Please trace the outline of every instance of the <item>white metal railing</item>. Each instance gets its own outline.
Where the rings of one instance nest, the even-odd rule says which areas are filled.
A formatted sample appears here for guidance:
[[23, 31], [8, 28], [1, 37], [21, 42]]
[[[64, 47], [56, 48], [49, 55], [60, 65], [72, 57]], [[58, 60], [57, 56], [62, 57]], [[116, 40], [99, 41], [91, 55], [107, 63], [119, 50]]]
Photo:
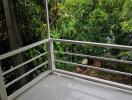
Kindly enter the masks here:
[[[1, 92], [0, 93], [2, 100], [11, 100], [17, 96], [18, 95], [19, 95], [24, 91], [30, 87], [44, 77], [52, 72], [57, 71], [55, 72], [60, 72], [62, 73], [64, 71], [55, 68], [55, 62], [68, 64], [80, 66], [103, 71], [113, 73], [124, 75], [126, 75], [132, 77], [132, 73], [123, 72], [109, 69], [101, 68], [93, 66], [85, 65], [71, 62], [55, 59], [54, 58], [54, 53], [56, 53], [66, 54], [71, 56], [86, 57], [98, 59], [109, 61], [117, 62], [121, 63], [132, 64], [132, 61], [128, 61], [124, 60], [114, 59], [103, 57], [94, 56], [81, 54], [71, 53], [70, 52], [56, 51], [54, 52], [53, 43], [54, 42], [59, 42], [71, 44], [89, 45], [101, 47], [108, 48], [113, 48], [127, 50], [132, 50], [132, 46], [117, 45], [111, 44], [97, 43], [93, 42], [77, 41], [73, 40], [57, 39], [46, 39], [35, 43], [10, 52], [2, 55], [0, 55], [0, 61], [9, 57], [11, 57], [19, 53], [21, 53], [25, 51], [41, 45], [43, 44], [47, 44], [48, 50], [48, 51], [37, 56], [14, 67], [4, 72], [1, 72], [0, 70], [0, 88]], [[7, 95], [5, 91], [7, 90], [5, 89], [19, 80], [23, 78], [39, 68], [47, 64], [48, 64], [49, 68], [50, 69], [46, 72], [43, 73], [47, 73], [42, 75], [41, 75], [21, 88], [12, 94], [8, 96]], [[22, 67], [27, 64], [45, 55], [47, 55], [48, 61], [45, 62], [37, 66], [31, 70], [22, 75], [10, 82], [6, 84], [4, 84], [3, 76], [4, 76], [9, 73], [12, 72], [17, 69]], [[110, 84], [108, 85], [115, 84], [111, 86], [115, 86], [116, 85], [116, 87], [119, 87], [124, 89], [131, 90], [129, 86], [127, 87], [126, 85], [124, 86], [121, 85], [116, 83], [112, 83], [103, 82], [108, 84]], [[70, 73], [70, 74], [67, 72], [69, 75], [78, 76], [74, 74], [76, 73]], [[64, 75], [66, 73], [65, 71]], [[83, 75], [82, 79], [84, 77]], [[95, 80], [97, 80], [96, 78]]]
[[113, 48], [125, 50], [132, 50], [132, 46], [119, 45], [113, 44], [97, 43], [95, 42], [79, 41], [72, 40], [60, 39], [51, 39], [54, 41], [58, 42], [62, 42], [72, 44], [85, 44], [89, 45], [87, 44], [94, 46], [102, 47], [107, 48]]
[[[51, 55], [48, 53], [50, 53], [48, 49], [47, 51], [49, 52], [45, 52], [39, 55], [24, 62], [4, 72], [3, 73], [0, 69], [0, 94], [1, 100], [8, 100], [10, 97], [10, 100], [14, 99], [13, 98], [21, 93], [28, 88], [34, 84], [39, 80], [43, 77], [42, 76], [44, 77], [50, 73], [52, 72], [49, 70], [46, 71], [48, 72], [44, 72], [48, 74], [39, 75], [42, 77], [37, 78], [34, 80], [28, 83], [23, 87], [18, 90], [12, 94], [8, 96], [7, 97], [6, 88], [7, 88], [21, 79], [25, 77], [33, 72], [38, 69], [44, 66], [45, 65], [49, 64], [51, 58], [50, 58], [46, 56]], [[18, 69], [31, 62], [42, 57], [45, 56], [48, 58], [48, 61], [46, 61], [43, 63], [39, 65], [27, 72], [26, 72], [22, 75], [18, 77], [10, 82], [6, 84], [5, 85], [4, 79], [3, 77], [8, 74], [16, 70], [17, 69]], [[51, 39], [46, 39], [41, 41], [40, 41], [24, 47], [18, 49], [5, 54], [0, 55], [0, 61], [1, 61], [7, 58], [11, 57], [15, 55], [26, 51], [30, 49], [34, 48], [43, 44], [46, 44], [49, 49], [49, 43], [50, 45], [52, 41], [49, 40]], [[1, 67], [3, 67], [2, 65]]]
[[55, 53], [65, 54], [68, 55], [73, 56], [82, 57], [91, 58], [98, 59], [106, 61], [110, 61], [119, 63], [132, 64], [132, 61], [122, 60], [110, 58], [102, 57], [94, 56], [81, 54], [74, 53], [66, 52], [59, 51], [55, 51]]
[[[82, 45], [88, 45], [100, 47], [109, 48], [119, 49], [123, 50], [127, 50], [132, 51], [132, 46], [118, 45], [113, 44], [97, 43], [93, 42], [81, 41], [72, 40], [60, 39], [52, 39], [53, 42], [59, 42], [65, 44], [65, 43], [71, 45], [71, 44]], [[114, 82], [110, 81], [103, 80], [101, 79], [88, 76], [84, 75], [80, 75], [70, 72], [64, 71], [59, 69], [55, 69], [55, 72], [57, 72], [68, 75], [77, 77], [85, 79], [94, 81], [95, 82], [106, 84], [111, 86], [118, 87], [118, 88], [132, 91], [132, 86], [130, 86]], [[100, 71], [112, 73], [122, 75], [128, 76], [132, 78], [132, 73], [125, 72], [109, 69], [103, 68], [92, 66], [80, 64], [72, 62], [56, 59], [55, 58], [55, 62], [60, 63], [71, 65], [74, 65], [74, 67], [77, 66], [84, 67], [92, 69], [100, 70]], [[132, 61], [122, 60], [110, 58], [102, 57], [87, 55], [74, 53], [61, 51], [54, 51], [54, 53], [65, 54], [71, 56], [84, 57], [89, 58], [98, 59], [106, 61], [110, 61], [120, 63], [128, 64], [132, 65]]]
[[[58, 39], [51, 39], [56, 42], [60, 42], [72, 44], [79, 44], [84, 45], [82, 44], [88, 45], [100, 47], [109, 48], [121, 49], [126, 50], [132, 50], [132, 46], [119, 45], [111, 44], [97, 43], [93, 42], [79, 41], [72, 40]], [[79, 66], [85, 67], [93, 69], [95, 69], [107, 72], [119, 74], [124, 75], [130, 76], [131, 78], [132, 74], [132, 73], [123, 72], [119, 71], [112, 70], [110, 69], [101, 68], [93, 66], [86, 65], [80, 64], [75, 63], [61, 60], [55, 60], [56, 62], [68, 64]], [[91, 58], [104, 60], [109, 61], [118, 62], [122, 63], [131, 64], [132, 66], [132, 61], [122, 60], [115, 59], [103, 57], [92, 56], [90, 55], [78, 54], [74, 53], [66, 52], [55, 51], [55, 53], [67, 54], [68, 55], [72, 56], [87, 57]]]
[[97, 67], [86, 65], [75, 63], [61, 60], [54, 60], [57, 62], [62, 63], [69, 64], [77, 66], [84, 67], [92, 69], [94, 69], [106, 72], [118, 74], [130, 76], [132, 76], [132, 74], [130, 73], [129, 73], [118, 71], [108, 69]]
[[29, 71], [17, 78], [5, 85], [5, 87], [8, 87], [21, 79], [28, 75], [34, 71], [47, 64], [48, 64], [48, 61], [45, 62], [41, 64]]
[[12, 56], [25, 51], [38, 46], [42, 44], [46, 43], [50, 41], [49, 39], [45, 39], [45, 40], [40, 41], [27, 46], [21, 48], [10, 52], [2, 55], [0, 55], [0, 60], [3, 60], [4, 59]]
[[46, 52], [44, 53], [43, 53], [25, 62], [16, 66], [17, 67], [14, 67], [2, 73], [3, 76], [19, 68], [20, 68], [25, 65], [41, 57], [46, 55], [48, 53]]

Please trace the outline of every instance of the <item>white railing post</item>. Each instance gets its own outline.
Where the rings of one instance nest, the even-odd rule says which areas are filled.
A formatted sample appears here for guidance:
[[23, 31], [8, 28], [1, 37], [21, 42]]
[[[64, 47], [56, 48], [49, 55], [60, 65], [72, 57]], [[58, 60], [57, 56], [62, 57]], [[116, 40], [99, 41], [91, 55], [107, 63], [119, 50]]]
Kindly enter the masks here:
[[8, 100], [8, 98], [5, 86], [3, 76], [2, 77], [1, 65], [0, 67], [0, 100]]
[[54, 56], [54, 52], [53, 41], [51, 39], [48, 43], [48, 62], [49, 68], [53, 71], [55, 68]]
[[52, 72], [55, 68], [54, 55], [54, 51], [53, 42], [50, 37], [50, 29], [49, 16], [48, 4], [48, 0], [44, 0], [45, 2], [46, 15], [47, 29], [48, 36], [47, 36], [49, 40], [50, 38], [50, 41], [48, 43], [48, 64], [50, 70], [51, 68]]
[[49, 40], [50, 38], [50, 28], [49, 15], [48, 4], [48, 0], [44, 0], [46, 13], [46, 17], [47, 29], [47, 36]]

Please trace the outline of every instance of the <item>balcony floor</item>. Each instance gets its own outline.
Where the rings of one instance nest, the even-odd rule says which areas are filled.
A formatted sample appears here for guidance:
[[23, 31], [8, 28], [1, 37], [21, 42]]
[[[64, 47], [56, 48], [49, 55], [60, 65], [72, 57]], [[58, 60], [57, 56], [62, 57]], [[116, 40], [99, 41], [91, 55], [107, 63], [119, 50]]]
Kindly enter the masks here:
[[92, 82], [81, 79], [67, 77], [60, 75], [53, 74], [48, 76], [39, 82], [31, 88], [25, 92], [21, 95], [16, 98], [15, 100], [132, 100], [132, 94], [127, 93], [120, 90], [119, 89], [97, 83]]

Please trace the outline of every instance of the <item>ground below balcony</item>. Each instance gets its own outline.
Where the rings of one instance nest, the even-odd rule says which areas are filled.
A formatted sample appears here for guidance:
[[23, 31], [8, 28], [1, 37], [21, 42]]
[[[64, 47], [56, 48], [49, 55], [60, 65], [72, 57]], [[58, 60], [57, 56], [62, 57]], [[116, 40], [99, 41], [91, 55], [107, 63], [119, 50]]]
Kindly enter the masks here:
[[15, 99], [16, 100], [132, 100], [132, 94], [128, 93], [129, 92], [124, 92], [120, 90], [119, 89], [104, 85], [88, 81], [81, 79], [73, 78], [60, 75], [56, 74], [54, 74], [47, 76], [47, 77], [40, 81], [35, 85], [31, 88]]

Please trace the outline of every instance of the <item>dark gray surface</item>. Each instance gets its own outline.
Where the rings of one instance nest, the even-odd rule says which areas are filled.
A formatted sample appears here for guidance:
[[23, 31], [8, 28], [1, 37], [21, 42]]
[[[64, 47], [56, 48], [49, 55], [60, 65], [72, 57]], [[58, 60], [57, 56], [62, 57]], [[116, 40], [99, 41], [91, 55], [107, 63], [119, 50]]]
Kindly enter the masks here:
[[103, 85], [98, 84], [93, 82], [81, 80], [79, 79], [70, 78], [62, 76], [54, 75], [49, 75], [41, 81], [39, 82], [31, 88], [15, 99], [18, 100], [132, 100], [132, 94], [125, 92], [122, 91], [118, 89]]

